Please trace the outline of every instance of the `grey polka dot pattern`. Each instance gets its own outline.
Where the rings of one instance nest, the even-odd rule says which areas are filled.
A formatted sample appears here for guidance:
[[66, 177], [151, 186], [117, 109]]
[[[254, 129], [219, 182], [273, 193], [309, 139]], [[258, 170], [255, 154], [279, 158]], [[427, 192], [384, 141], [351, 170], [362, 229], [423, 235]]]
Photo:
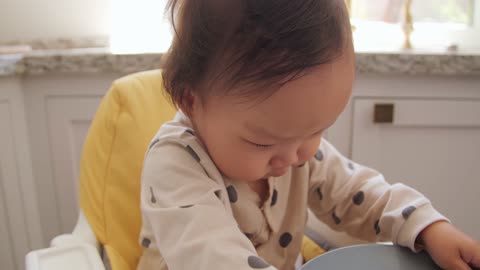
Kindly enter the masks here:
[[236, 189], [235, 190], [234, 186], [231, 185], [227, 187], [227, 191], [229, 199], [231, 203], [235, 203], [238, 199], [238, 195]]
[[282, 234], [279, 240], [279, 243], [281, 247], [285, 248], [291, 243], [292, 239], [292, 235], [289, 233], [287, 232]]
[[151, 149], [155, 144], [159, 142], [159, 140], [157, 137], [154, 141], [153, 140], [149, 146], [149, 149]]
[[365, 198], [365, 195], [363, 191], [359, 191], [358, 194], [357, 192], [353, 198], [353, 203], [356, 205], [361, 205], [363, 202]]
[[324, 157], [323, 152], [320, 150], [319, 149], [315, 155], [315, 157], [318, 161], [322, 161]]
[[351, 162], [349, 162], [348, 165], [349, 169], [354, 170], [355, 170], [354, 164]]
[[402, 216], [403, 216], [406, 221], [410, 216], [416, 209], [416, 207], [414, 206], [410, 206], [406, 208], [402, 211]]
[[376, 235], [379, 235], [381, 231], [380, 229], [379, 222], [381, 221], [377, 220], [374, 225], [374, 227]]
[[189, 129], [188, 128], [185, 132], [190, 134], [194, 136], [195, 135], [193, 131]]
[[187, 150], [197, 162], [200, 162], [200, 157], [198, 155], [189, 144], [188, 146], [187, 144], [186, 148]]
[[320, 187], [319, 186], [316, 190], [316, 192], [318, 196], [319, 200], [323, 200], [323, 194]]
[[276, 189], [274, 189], [273, 192], [271, 202], [271, 206], [274, 206], [276, 204], [278, 197], [278, 193]]
[[142, 241], [142, 246], [146, 248], [148, 248], [150, 246], [151, 242], [151, 240], [147, 238], [143, 238]]
[[150, 199], [151, 203], [155, 203], [154, 204], [158, 201], [157, 200], [154, 194], [153, 189], [154, 188], [150, 187], [151, 197]]
[[180, 208], [190, 208], [194, 206], [195, 205], [187, 205], [183, 206], [180, 206]]
[[335, 224], [338, 225], [341, 223], [341, 219], [335, 214], [335, 212], [332, 213], [332, 217], [333, 219]]
[[267, 263], [261, 258], [257, 256], [249, 256], [248, 259], [248, 265], [253, 269], [264, 269], [269, 267], [270, 265]]

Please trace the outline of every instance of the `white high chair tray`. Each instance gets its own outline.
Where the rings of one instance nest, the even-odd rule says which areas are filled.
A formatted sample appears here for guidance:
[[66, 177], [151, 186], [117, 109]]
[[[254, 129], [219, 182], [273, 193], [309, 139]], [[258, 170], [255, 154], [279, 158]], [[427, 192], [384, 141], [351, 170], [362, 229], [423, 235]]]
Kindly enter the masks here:
[[341, 248], [330, 251], [313, 259], [298, 270], [330, 270], [335, 269], [348, 270], [350, 269], [361, 270], [440, 270], [426, 252], [422, 252], [417, 254], [406, 248], [392, 245], [372, 244], [365, 244]]
[[101, 261], [97, 251], [93, 246], [86, 244], [78, 244], [74, 245], [64, 246], [44, 249], [29, 253], [26, 258], [27, 269], [50, 270], [62, 269], [79, 270], [100, 270], [104, 269], [103, 262]]

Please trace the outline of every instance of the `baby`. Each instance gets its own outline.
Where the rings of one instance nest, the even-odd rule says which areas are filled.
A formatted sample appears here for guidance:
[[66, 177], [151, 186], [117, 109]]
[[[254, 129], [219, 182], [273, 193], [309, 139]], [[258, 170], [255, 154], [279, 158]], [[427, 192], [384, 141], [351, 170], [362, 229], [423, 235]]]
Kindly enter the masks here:
[[308, 209], [319, 219], [334, 229], [368, 241], [390, 241], [416, 251], [426, 249], [438, 265], [446, 269], [467, 269], [480, 266], [480, 245], [450, 224], [448, 220], [434, 209], [428, 199], [413, 189], [401, 184], [389, 185], [378, 172], [349, 160], [340, 154], [322, 135], [336, 120], [349, 100], [355, 75], [355, 60], [349, 18], [342, 0], [170, 0], [168, 6], [175, 31], [175, 37], [164, 64], [163, 77], [167, 93], [179, 110], [176, 118], [160, 127], [147, 152], [143, 168], [141, 201], [143, 220], [140, 242], [144, 249], [137, 269], [203, 270], [222, 269], [248, 270], [253, 269], [276, 269], [293, 270], [300, 253]]

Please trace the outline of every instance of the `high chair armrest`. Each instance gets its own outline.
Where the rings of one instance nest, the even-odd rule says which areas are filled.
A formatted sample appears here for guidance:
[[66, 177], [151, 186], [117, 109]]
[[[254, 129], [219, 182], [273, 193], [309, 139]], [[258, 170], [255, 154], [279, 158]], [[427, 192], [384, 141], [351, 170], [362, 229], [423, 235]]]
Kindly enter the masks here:
[[96, 248], [89, 244], [72, 244], [70, 245], [53, 247], [29, 252], [26, 257], [26, 270], [41, 270], [45, 269], [52, 270], [62, 270], [66, 269], [73, 270], [105, 270], [100, 254], [97, 252]]
[[96, 248], [99, 253], [100, 249], [100, 244], [97, 239], [88, 222], [82, 210], [80, 208], [78, 219], [74, 229], [71, 234], [65, 234], [57, 236], [53, 238], [50, 244], [51, 247], [71, 245], [79, 244], [83, 243], [92, 245]]
[[77, 270], [105, 270], [99, 251], [100, 245], [88, 223], [82, 211], [80, 210], [77, 222], [72, 234], [65, 234], [57, 236], [51, 241], [51, 247], [38, 250], [34, 250], [28, 253], [26, 257], [26, 270], [40, 270], [44, 269], [53, 270], [61, 270], [66, 269]]

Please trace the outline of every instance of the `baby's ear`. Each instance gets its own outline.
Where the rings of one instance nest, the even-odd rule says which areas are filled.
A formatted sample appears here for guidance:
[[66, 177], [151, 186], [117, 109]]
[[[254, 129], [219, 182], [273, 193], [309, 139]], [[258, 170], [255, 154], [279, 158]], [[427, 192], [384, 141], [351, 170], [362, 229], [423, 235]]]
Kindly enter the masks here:
[[196, 98], [191, 89], [187, 89], [184, 93], [181, 102], [179, 102], [178, 107], [189, 117], [191, 117], [194, 109]]

